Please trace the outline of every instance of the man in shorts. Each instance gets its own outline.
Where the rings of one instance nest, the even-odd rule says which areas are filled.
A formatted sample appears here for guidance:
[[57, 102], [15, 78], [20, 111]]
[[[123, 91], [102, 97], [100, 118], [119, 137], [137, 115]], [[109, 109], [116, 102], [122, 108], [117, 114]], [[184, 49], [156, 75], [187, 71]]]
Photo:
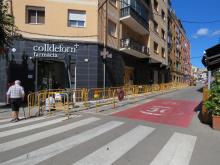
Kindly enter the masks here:
[[[9, 88], [7, 94], [6, 92], [7, 98], [7, 104], [11, 103], [12, 112], [13, 120], [12, 118], [11, 122], [15, 122], [19, 121], [18, 114], [19, 116], [19, 108], [21, 103], [24, 99], [25, 94], [24, 91], [23, 87], [19, 85], [22, 83], [18, 80], [16, 80], [14, 85]], [[10, 102], [9, 100], [10, 98]]]

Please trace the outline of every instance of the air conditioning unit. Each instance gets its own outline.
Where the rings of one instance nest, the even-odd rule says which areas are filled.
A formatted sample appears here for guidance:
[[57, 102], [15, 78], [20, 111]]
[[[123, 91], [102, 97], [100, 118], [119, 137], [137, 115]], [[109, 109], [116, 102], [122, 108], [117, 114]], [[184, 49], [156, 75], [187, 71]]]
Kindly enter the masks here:
[[130, 41], [129, 37], [128, 39], [125, 39], [124, 47], [125, 45], [126, 47], [129, 46], [130, 42]]

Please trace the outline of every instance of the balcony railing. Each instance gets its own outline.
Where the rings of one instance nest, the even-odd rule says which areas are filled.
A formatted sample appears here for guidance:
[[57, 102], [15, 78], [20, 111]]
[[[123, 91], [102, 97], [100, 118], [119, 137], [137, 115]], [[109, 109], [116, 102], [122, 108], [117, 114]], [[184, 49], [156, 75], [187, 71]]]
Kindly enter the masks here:
[[143, 55], [148, 55], [148, 51], [146, 46], [142, 45], [137, 41], [131, 38], [127, 38], [125, 39], [121, 39], [120, 42], [120, 47], [122, 48], [131, 49], [139, 52], [140, 53], [145, 54]]
[[126, 7], [121, 9], [121, 18], [123, 17], [130, 16], [134, 19], [143, 27], [148, 31], [149, 31], [149, 23], [141, 16], [130, 6]]

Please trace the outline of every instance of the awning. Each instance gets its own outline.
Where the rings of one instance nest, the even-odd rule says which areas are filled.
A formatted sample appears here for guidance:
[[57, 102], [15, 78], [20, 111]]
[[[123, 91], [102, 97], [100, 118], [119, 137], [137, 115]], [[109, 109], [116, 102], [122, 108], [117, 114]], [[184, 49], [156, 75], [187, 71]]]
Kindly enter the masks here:
[[216, 69], [220, 68], [220, 44], [219, 44], [215, 46], [206, 50], [205, 51], [202, 61], [203, 65], [206, 67], [208, 67], [206, 68], [210, 71], [218, 70]]

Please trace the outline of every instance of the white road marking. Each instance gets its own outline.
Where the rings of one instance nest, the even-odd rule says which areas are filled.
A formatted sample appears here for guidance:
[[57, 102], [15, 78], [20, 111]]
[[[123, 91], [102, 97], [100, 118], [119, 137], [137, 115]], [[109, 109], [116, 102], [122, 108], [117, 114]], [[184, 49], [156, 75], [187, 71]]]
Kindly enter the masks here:
[[123, 122], [113, 121], [107, 123], [79, 134], [63, 140], [52, 144], [48, 146], [44, 147], [34, 151], [21, 156], [10, 160], [1, 164], [2, 165], [15, 165], [13, 164], [20, 165], [32, 165], [37, 164], [54, 156], [65, 151], [74, 147], [95, 137], [100, 135], [117, 127], [123, 124]]
[[150, 165], [188, 165], [190, 161], [192, 154], [196, 141], [197, 137], [195, 136], [187, 135], [178, 133], [174, 133], [173, 135], [163, 148], [151, 163]]
[[0, 144], [0, 152], [2, 152], [18, 147], [43, 139], [54, 135], [59, 134], [66, 131], [82, 126], [99, 120], [101, 119], [99, 118], [92, 117], [87, 119], [82, 120], [72, 123], [62, 126], [52, 129], [48, 130], [38, 133], [18, 139], [4, 143]]
[[[8, 120], [9, 123], [1, 125], [0, 124], [0, 129], [3, 128], [5, 128], [19, 125], [28, 123], [32, 122], [47, 119], [44, 117], [38, 117], [34, 118], [28, 118], [28, 119], [13, 123], [10, 123], [10, 120]], [[50, 116], [49, 118], [56, 117], [54, 116]]]
[[72, 165], [92, 165], [90, 164], [97, 165], [110, 165], [114, 162], [124, 154], [132, 148], [151, 133], [152, 132], [156, 129], [154, 128], [143, 126], [139, 126], [118, 138], [108, 144], [97, 150], [91, 154], [75, 163]]
[[[64, 117], [56, 119], [48, 121], [47, 121], [40, 123], [35, 124], [23, 127], [10, 130], [2, 132], [1, 131], [0, 137], [3, 137], [19, 133], [32, 130], [38, 128], [44, 127], [50, 125], [60, 122], [61, 122], [66, 119], [67, 119], [67, 117]], [[34, 121], [36, 121], [35, 119]]]

